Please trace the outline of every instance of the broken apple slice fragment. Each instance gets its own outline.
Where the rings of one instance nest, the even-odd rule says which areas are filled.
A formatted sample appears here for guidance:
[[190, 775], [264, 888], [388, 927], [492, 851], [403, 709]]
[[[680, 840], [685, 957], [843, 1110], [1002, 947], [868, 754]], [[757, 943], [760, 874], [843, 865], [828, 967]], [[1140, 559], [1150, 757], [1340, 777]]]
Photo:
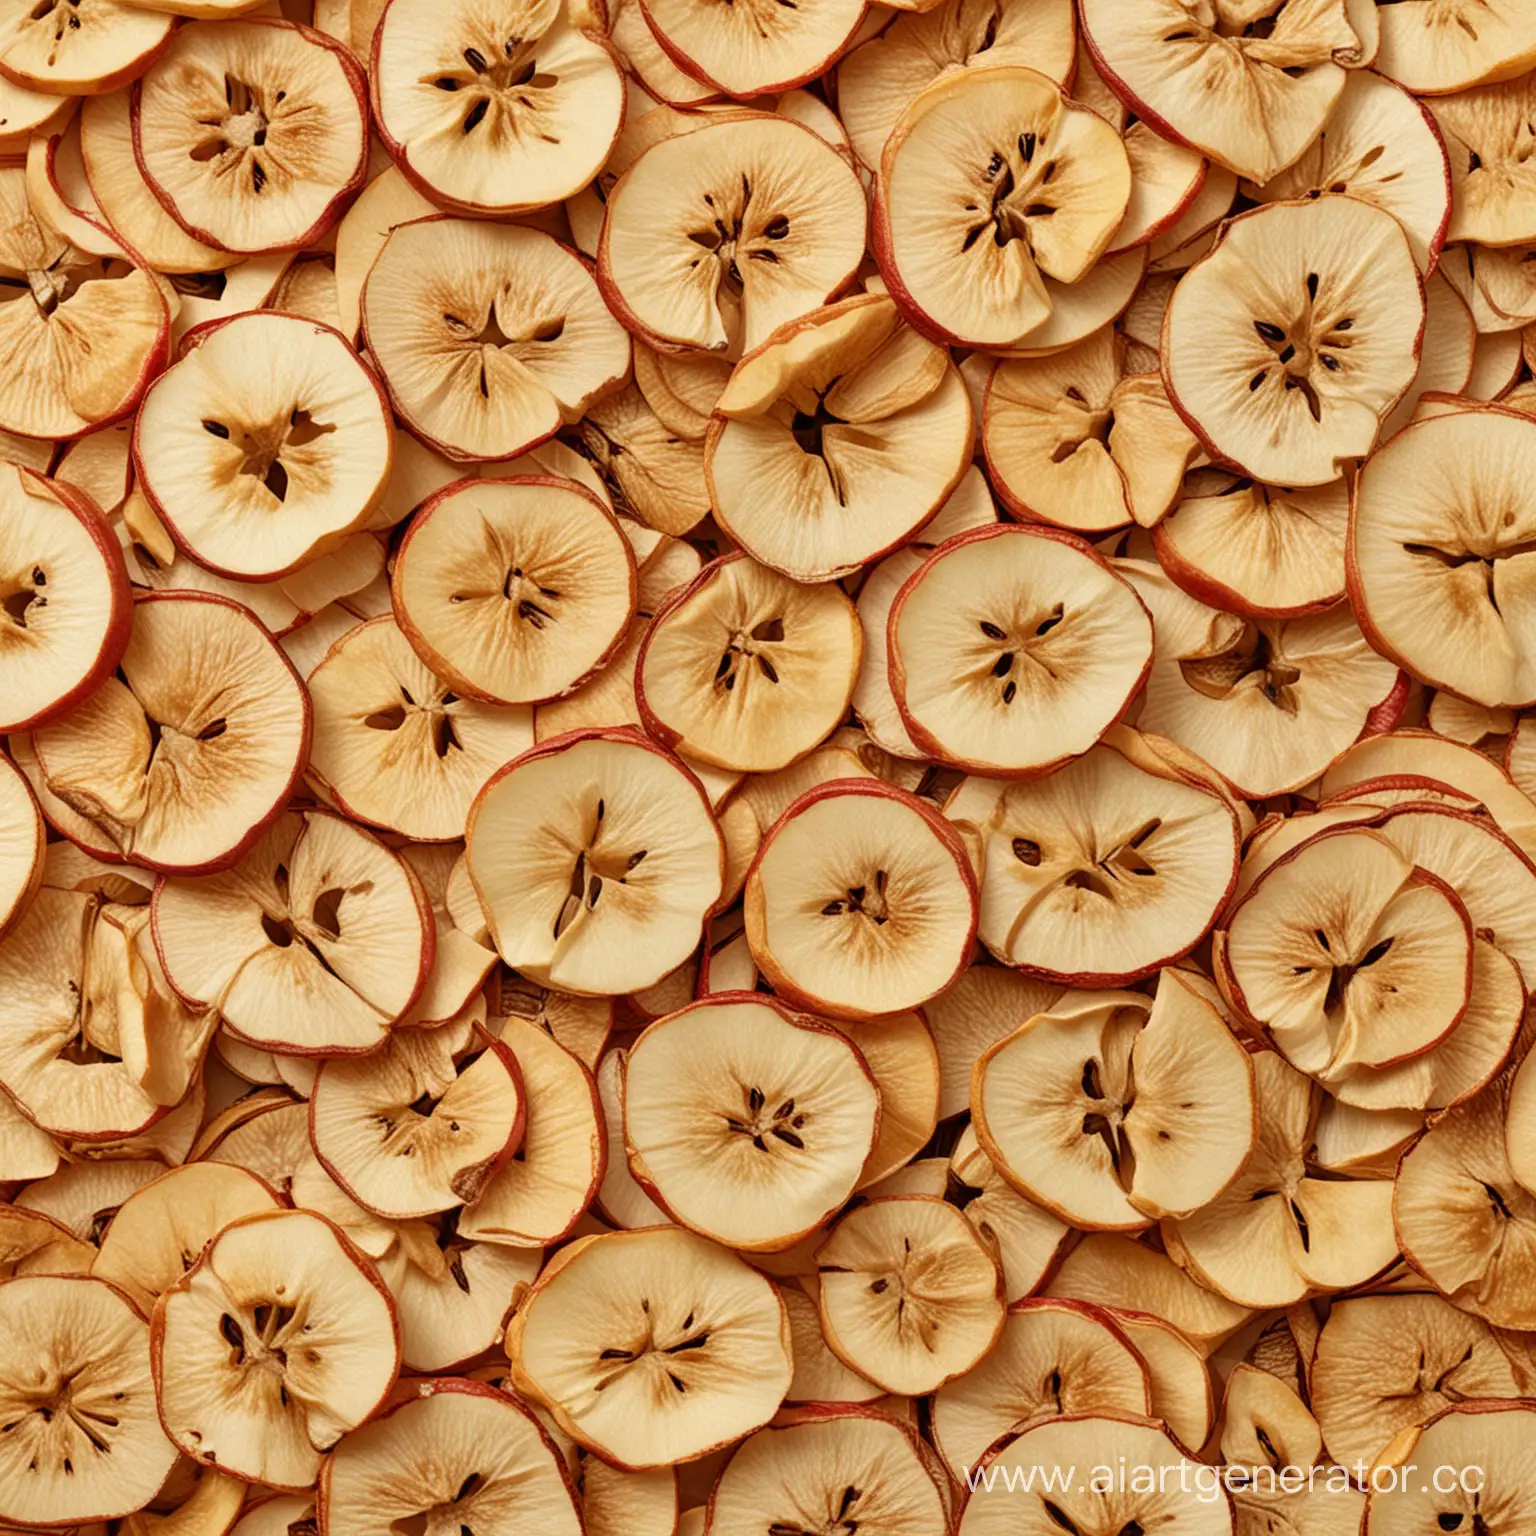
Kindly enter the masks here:
[[694, 0], [642, 0], [642, 12], [663, 49], [686, 73], [725, 94], [739, 98], [753, 98], [785, 91], [825, 72], [848, 45], [866, 15], [862, 0], [835, 0], [812, 9], [786, 6], [787, 16], [762, 9], [705, 6]]
[[153, 910], [156, 943], [173, 987], [193, 1005], [217, 1008], [228, 1028], [259, 1048], [287, 1053], [342, 1055], [374, 1050], [420, 992], [432, 962], [432, 926], [425, 894], [400, 858], [365, 831], [326, 811], [284, 814], [237, 866], [208, 880], [168, 879], [157, 888]]
[[311, 244], [326, 233], [365, 178], [367, 155], [366, 82], [350, 52], [323, 34], [280, 18], [248, 18], [185, 25], [136, 88], [131, 105], [135, 155], [146, 181], [178, 224], [199, 242], [231, 252], [256, 253]]
[[323, 1453], [380, 1408], [399, 1370], [399, 1333], [392, 1301], [370, 1262], [328, 1221], [309, 1211], [274, 1211], [241, 1219], [223, 1228], [190, 1271], [157, 1301], [151, 1334], [155, 1387], [166, 1431], [184, 1455], [242, 1478], [292, 1490], [311, 1487], [320, 1473]]
[[692, 582], [672, 594], [647, 630], [636, 665], [636, 699], [648, 733], [674, 750], [729, 770], [748, 772], [778, 771], [812, 750], [845, 718], [860, 662], [862, 636], [854, 606], [835, 583], [804, 587], [738, 552], [711, 563]]
[[64, 720], [36, 732], [33, 743], [47, 788], [88, 823], [93, 846], [148, 868], [181, 873], [228, 868], [253, 844], [284, 803], [302, 767], [310, 739], [309, 703], [302, 683], [274, 640], [249, 611], [225, 599], [184, 592], [145, 594], [135, 602], [132, 634], [116, 675]]
[[1424, 298], [1416, 261], [1401, 224], [1384, 210], [1354, 198], [1330, 197], [1262, 206], [1225, 224], [1214, 250], [1185, 273], [1170, 301], [1164, 323], [1163, 375], [1171, 400], [1209, 452], [1255, 478], [1295, 487], [1322, 484], [1339, 477], [1347, 460], [1364, 456], [1374, 447], [1381, 423], [1413, 380], [1424, 322]]
[[1521, 75], [1536, 64], [1536, 16], [1513, 0], [1398, 0], [1393, 5], [1379, 7], [1380, 45], [1375, 68], [1416, 93], [1439, 95]]
[[80, 16], [75, 6], [62, 16], [54, 6], [34, 15], [35, 7], [17, 7], [0, 26], [0, 72], [17, 85], [62, 97], [110, 92], [140, 76], [165, 47], [176, 25], [174, 17], [112, 0], [106, 0]]
[[0, 1334], [6, 1342], [0, 1357], [0, 1389], [10, 1427], [0, 1445], [0, 1519], [48, 1527], [128, 1517], [155, 1498], [171, 1473], [178, 1456], [158, 1421], [150, 1361], [150, 1331], [144, 1319], [121, 1293], [105, 1282], [83, 1276], [21, 1276], [0, 1284]]
[[820, 1316], [828, 1345], [846, 1364], [887, 1392], [911, 1396], [926, 1395], [973, 1368], [993, 1348], [1002, 1331], [1005, 1317], [1001, 1269], [980, 1232], [952, 1205], [941, 1199], [914, 1196], [878, 1198], [846, 1212], [817, 1251]]
[[892, 604], [888, 624], [891, 684], [903, 721], [917, 747], [968, 772], [1024, 776], [1042, 773], [1087, 751], [1120, 716], [1140, 688], [1152, 656], [1152, 625], [1146, 610], [1126, 582], [1080, 542], [1053, 531], [1010, 524], [972, 530], [947, 541], [910, 577]]
[[852, 1195], [875, 1140], [880, 1116], [880, 1092], [858, 1048], [830, 1026], [753, 994], [721, 993], [669, 1015], [647, 1028], [630, 1052], [624, 1088], [624, 1137], [632, 1173], [643, 1189], [678, 1221], [732, 1249], [774, 1252], [790, 1247], [823, 1224]]
[[513, 1052], [479, 1032], [450, 1024], [433, 1029], [407, 1028], [392, 1032], [381, 1051], [357, 1060], [335, 1059], [322, 1064], [311, 1094], [311, 1137], [321, 1163], [347, 1194], [374, 1214], [396, 1221], [431, 1215], [474, 1200], [521, 1144], [527, 1103]]
[[509, 965], [563, 990], [611, 996], [650, 987], [692, 953], [721, 890], [725, 849], [706, 797], [696, 778], [668, 754], [632, 730], [622, 729], [574, 731], [535, 748], [494, 775], [475, 800], [467, 831], [467, 862], [497, 949]]
[[283, 576], [338, 547], [351, 532], [366, 525], [388, 480], [394, 434], [387, 404], [377, 381], [336, 331], [294, 316], [254, 311], [198, 333], [197, 344], [148, 391], [134, 427], [134, 458], [139, 484], [183, 552], [219, 575], [260, 582]]
[[773, 1282], [731, 1253], [679, 1227], [585, 1237], [564, 1250], [563, 1262], [548, 1266], [509, 1326], [507, 1342], [514, 1384], [521, 1393], [551, 1409], [559, 1428], [618, 1468], [636, 1469], [673, 1465], [726, 1446], [769, 1421], [782, 1402], [792, 1378], [788, 1319]]
[[309, 773], [323, 784], [328, 798], [351, 817], [416, 838], [434, 840], [462, 837], [474, 795], [497, 768], [534, 744], [531, 710], [496, 706], [459, 696], [417, 656], [392, 616], [385, 615], [347, 630], [308, 678], [316, 721]]
[[635, 381], [647, 404], [662, 422], [667, 431], [689, 441], [703, 441], [717, 403], [731, 376], [732, 364], [713, 354], [665, 352], [641, 343], [634, 344]]
[[775, 990], [804, 1006], [837, 1018], [864, 1019], [915, 1007], [955, 982], [969, 959], [976, 918], [976, 879], [962, 839], [925, 801], [881, 781], [843, 779], [818, 786], [797, 799], [765, 836], [745, 885], [745, 917], [752, 956]]
[[1212, 1007], [1174, 969], [1163, 970], [1150, 1013], [1137, 993], [1093, 994], [1031, 1019], [982, 1055], [975, 1070], [971, 1095], [978, 1141], [1001, 1173], [1028, 1199], [1081, 1229], [1138, 1230], [1159, 1216], [1187, 1215], [1215, 1198], [1241, 1170], [1253, 1148], [1256, 1125], [1253, 1076], [1247, 1053]]
[[813, 131], [784, 117], [746, 112], [730, 114], [693, 132], [673, 134], [641, 153], [610, 192], [598, 258], [598, 280], [610, 305], [626, 326], [655, 345], [727, 351], [733, 356], [757, 347], [779, 326], [818, 307], [853, 276], [863, 254], [866, 229], [865, 193], [847, 162]]
[[939, 341], [982, 347], [1019, 345], [1052, 314], [1044, 277], [1069, 285], [1083, 279], [1111, 243], [1128, 205], [1133, 178], [1120, 134], [1094, 111], [1070, 101], [1054, 81], [1030, 68], [1006, 67], [961, 70], [940, 78], [908, 107], [884, 146], [875, 207], [875, 247], [883, 275], [910, 322]]
[[370, 69], [375, 121], [386, 147], [410, 180], [436, 202], [475, 214], [503, 216], [545, 207], [573, 195], [600, 172], [623, 122], [625, 95], [623, 76], [598, 22], [586, 6], [554, 0], [500, 14], [479, 9], [467, 0], [405, 0], [388, 6], [371, 43]]

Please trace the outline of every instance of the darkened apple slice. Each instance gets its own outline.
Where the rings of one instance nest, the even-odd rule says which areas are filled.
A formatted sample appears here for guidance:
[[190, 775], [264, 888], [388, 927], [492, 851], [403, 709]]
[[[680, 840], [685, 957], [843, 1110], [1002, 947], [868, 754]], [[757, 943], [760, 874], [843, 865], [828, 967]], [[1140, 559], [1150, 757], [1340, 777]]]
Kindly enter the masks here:
[[779, 326], [821, 305], [852, 276], [864, 252], [865, 197], [855, 173], [830, 145], [799, 123], [761, 113], [728, 114], [693, 133], [672, 134], [640, 155], [611, 191], [599, 253], [598, 279], [613, 310], [632, 331], [656, 344], [739, 353], [759, 346]]
[[1043, 278], [1070, 285], [1083, 279], [1110, 244], [1129, 202], [1132, 171], [1119, 133], [1090, 109], [1071, 103], [1054, 81], [1034, 70], [1015, 66], [958, 71], [941, 79], [909, 106], [886, 142], [877, 186], [876, 249], [890, 290], [912, 322], [936, 338], [968, 346], [1014, 346], [1049, 318], [1053, 306]]
[[1233, 811], [1209, 781], [1193, 777], [1159, 754], [1148, 738], [1121, 728], [1085, 757], [1038, 780], [1022, 783], [970, 780], [946, 807], [950, 819], [975, 825], [985, 850], [978, 937], [999, 959], [1047, 980], [1078, 986], [1117, 985], [1152, 973], [1190, 950], [1213, 923], [1236, 879], [1240, 831]]
[[744, 99], [784, 91], [826, 71], [847, 46], [865, 16], [859, 0], [837, 0], [813, 10], [788, 7], [787, 17], [767, 7], [717, 8], [690, 0], [642, 0], [642, 11], [663, 48], [683, 70], [722, 93]]
[[399, 857], [361, 829], [325, 811], [284, 814], [235, 868], [208, 880], [168, 879], [157, 889], [154, 906], [156, 942], [174, 987], [187, 1000], [218, 1009], [227, 1026], [258, 1047], [300, 1054], [342, 1055], [373, 1050], [419, 994], [432, 962], [432, 927], [424, 894]]
[[969, 772], [1021, 775], [1040, 773], [1086, 751], [1122, 713], [1142, 683], [1151, 654], [1151, 622], [1133, 590], [1085, 546], [1054, 531], [1007, 525], [963, 533], [941, 545], [909, 579], [892, 605], [888, 624], [891, 684], [904, 723], [918, 747]]
[[1379, 1179], [1345, 1180], [1315, 1175], [1306, 1160], [1319, 1090], [1274, 1052], [1262, 1051], [1252, 1057], [1259, 1133], [1252, 1158], [1228, 1188], [1204, 1208], [1162, 1227], [1169, 1252], [1199, 1283], [1245, 1306], [1283, 1306], [1299, 1299], [1311, 1289], [1339, 1289], [1364, 1283], [1393, 1263], [1399, 1249], [1390, 1218], [1391, 1182]]
[[777, 991], [819, 1012], [853, 1020], [914, 1008], [951, 984], [966, 965], [975, 931], [976, 880], [962, 838], [918, 797], [876, 780], [845, 779], [818, 786], [797, 799], [765, 836], [745, 886], [745, 916], [752, 955]]
[[467, 837], [468, 864], [497, 948], [510, 965], [564, 990], [613, 995], [649, 987], [684, 960], [698, 944], [705, 918], [720, 895], [724, 846], [699, 782], [671, 756], [629, 729], [572, 732], [533, 749], [492, 777], [472, 808]]
[[483, 1383], [453, 1378], [418, 1382], [379, 1418], [347, 1434], [326, 1460], [318, 1493], [323, 1530], [360, 1536], [393, 1536], [411, 1521], [456, 1521], [463, 1529], [491, 1533], [525, 1526], [553, 1536], [582, 1536], [584, 1528], [573, 1483], [556, 1447], [527, 1406]]
[[1415, 257], [1401, 225], [1388, 212], [1355, 198], [1329, 197], [1264, 206], [1225, 225], [1213, 251], [1192, 267], [1176, 288], [1165, 316], [1163, 374], [1171, 399], [1210, 453], [1256, 478], [1290, 486], [1323, 484], [1338, 477], [1346, 461], [1371, 451], [1381, 424], [1413, 379], [1423, 325], [1424, 300]]
[[64, 96], [110, 92], [141, 75], [167, 43], [176, 24], [171, 16], [109, 0], [83, 17], [74, 15], [75, 7], [62, 15], [55, 6], [38, 16], [20, 8], [0, 26], [0, 58], [6, 78], [28, 89]]
[[621, 383], [630, 361], [629, 338], [607, 310], [590, 273], [577, 256], [537, 229], [440, 217], [400, 225], [390, 233], [368, 274], [361, 297], [362, 334], [400, 416], [417, 435], [455, 461], [510, 459], [552, 436], [563, 423], [577, 421], [591, 400]]
[[670, 598], [648, 629], [636, 663], [636, 694], [642, 720], [651, 734], [676, 751], [736, 771], [775, 771], [810, 752], [845, 717], [859, 664], [862, 634], [852, 603], [835, 583], [803, 587], [739, 552], [711, 563], [696, 579]]
[[871, 294], [848, 299], [781, 328], [765, 345], [740, 362], [715, 407], [716, 415], [704, 447], [711, 502], [722, 527], [760, 560], [798, 580], [816, 582], [844, 575], [891, 548], [934, 514], [955, 487], [969, 462], [972, 437], [971, 412], [964, 384], [943, 350], [907, 327], [889, 297]]
[[645, 1032], [630, 1053], [624, 1092], [624, 1132], [632, 1172], [643, 1188], [681, 1222], [735, 1249], [782, 1251], [816, 1229], [846, 1200], [859, 1180], [879, 1123], [879, 1091], [858, 1049], [831, 1027], [744, 994], [721, 993], [660, 1020]]
[[444, 5], [425, 0], [389, 5], [372, 42], [370, 67], [375, 117], [382, 139], [406, 175], [437, 202], [481, 214], [505, 215], [543, 207], [577, 192], [599, 172], [621, 126], [625, 84], [615, 57], [583, 8], [559, 0], [487, 10], [461, 0]]
[[193, 1460], [281, 1488], [311, 1487], [321, 1470], [322, 1453], [380, 1408], [399, 1369], [399, 1334], [392, 1301], [370, 1262], [329, 1222], [309, 1211], [275, 1211], [244, 1218], [224, 1228], [187, 1274], [156, 1303], [152, 1334], [152, 1359], [161, 1416], [172, 1439]]
[[199, 334], [198, 343], [147, 392], [134, 429], [135, 467], [141, 487], [182, 551], [215, 572], [236, 579], [269, 581], [337, 548], [346, 536], [367, 523], [388, 479], [394, 431], [379, 384], [340, 335], [326, 327], [288, 315], [252, 312]]
[[1375, 67], [1412, 91], [1427, 94], [1449, 93], [1521, 75], [1536, 64], [1536, 18], [1514, 0], [1412, 0], [1380, 9], [1380, 45]]
[[788, 1320], [772, 1281], [727, 1251], [678, 1227], [585, 1237], [565, 1250], [563, 1263], [548, 1266], [509, 1326], [507, 1344], [517, 1390], [548, 1407], [561, 1429], [617, 1467], [637, 1469], [671, 1465], [721, 1448], [768, 1421], [781, 1404], [792, 1377]]
[[964, 1185], [967, 1197], [961, 1209], [990, 1245], [995, 1243], [1004, 1279], [1004, 1298], [1010, 1305], [1034, 1293], [1060, 1257], [1071, 1230], [1053, 1214], [1027, 1201], [1005, 1180], [979, 1144], [973, 1127], [965, 1128], [950, 1161], [950, 1176]]
[[1536, 571], [1528, 546], [1536, 525], [1536, 504], [1529, 495], [1525, 456], [1536, 452], [1536, 422], [1505, 411], [1479, 410], [1439, 417], [1408, 427], [1368, 463], [1358, 482], [1350, 532], [1349, 573], [1352, 602], [1374, 644], [1419, 676], [1483, 705], [1523, 707], [1536, 699], [1536, 676], [1526, 658], [1528, 647], [1526, 590]]
[[362, 70], [344, 48], [322, 34], [279, 18], [244, 19], [184, 26], [136, 88], [132, 104], [134, 151], [145, 179], [179, 225], [201, 243], [234, 252], [255, 253], [311, 243], [328, 230], [364, 179], [367, 154], [366, 86]]
[[1126, 8], [1110, 0], [1087, 0], [1081, 16], [1092, 61], [1110, 84], [1149, 123], [1242, 175], [1262, 182], [1297, 159], [1322, 128], [1346, 81], [1345, 66], [1360, 63], [1365, 53], [1342, 5], [1282, 5], [1263, 30], [1252, 27], [1253, 5], [1216, 7], [1193, 14], [1177, 0], [1155, 0]]
[[1147, 1369], [1124, 1334], [1101, 1308], [1079, 1302], [1033, 1299], [1010, 1308], [1003, 1333], [992, 1351], [970, 1372], [940, 1389], [933, 1402], [934, 1442], [954, 1476], [964, 1477], [963, 1469], [979, 1462], [987, 1449], [1012, 1426], [1037, 1419], [1098, 1409], [1145, 1413], [1149, 1402]]
[[6, 1345], [0, 1357], [0, 1390], [12, 1428], [0, 1444], [0, 1519], [52, 1526], [128, 1517], [155, 1498], [175, 1466], [178, 1453], [159, 1424], [150, 1366], [150, 1333], [145, 1320], [121, 1293], [103, 1281], [81, 1276], [18, 1276], [0, 1285], [0, 1315]]

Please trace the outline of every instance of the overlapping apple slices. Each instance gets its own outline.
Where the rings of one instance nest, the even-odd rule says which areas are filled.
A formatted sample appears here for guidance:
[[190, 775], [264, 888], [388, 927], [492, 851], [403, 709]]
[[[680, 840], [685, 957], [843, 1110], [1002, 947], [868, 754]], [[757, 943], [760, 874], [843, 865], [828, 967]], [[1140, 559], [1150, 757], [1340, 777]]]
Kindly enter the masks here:
[[679, 1227], [582, 1237], [564, 1250], [563, 1262], [547, 1268], [511, 1321], [506, 1342], [518, 1393], [548, 1407], [561, 1430], [617, 1468], [634, 1469], [667, 1466], [703, 1456], [766, 1424], [783, 1400], [792, 1376], [788, 1318], [772, 1281], [724, 1249]]
[[630, 361], [630, 338], [608, 311], [583, 261], [547, 234], [522, 226], [437, 217], [401, 224], [390, 232], [368, 273], [362, 292], [361, 321], [368, 351], [383, 377], [396, 412], [418, 437], [454, 461], [503, 460], [522, 454], [582, 415], [587, 405], [622, 382]]
[[865, 195], [857, 176], [840, 154], [810, 129], [783, 117], [747, 111], [725, 113], [692, 132], [673, 134], [643, 151], [610, 191], [598, 256], [598, 280], [609, 303], [630, 329], [656, 346], [701, 348], [736, 355], [760, 346], [777, 327], [824, 304], [856, 271], [863, 253], [866, 228]]
[[44, 868], [45, 828], [41, 812], [24, 775], [7, 756], [0, 754], [0, 937], [4, 934], [24, 912], [42, 880]]
[[1129, 203], [1132, 175], [1123, 142], [1117, 130], [1089, 108], [1070, 102], [1055, 81], [1031, 68], [1005, 67], [961, 70], [940, 78], [909, 105], [884, 145], [875, 208], [876, 249], [886, 281], [911, 322], [935, 338], [965, 346], [1004, 347], [1019, 344], [1052, 316], [1052, 302], [1043, 278], [1073, 285], [1083, 279], [1110, 245]]
[[172, 16], [114, 0], [109, 0], [72, 26], [54, 10], [35, 17], [23, 9], [8, 17], [0, 33], [0, 51], [7, 79], [33, 90], [65, 97], [111, 90], [139, 76], [164, 48], [176, 24]]
[[196, 1006], [217, 1008], [226, 1026], [260, 1049], [299, 1054], [343, 1055], [373, 1050], [420, 994], [433, 959], [433, 931], [425, 894], [400, 857], [361, 829], [326, 811], [285, 812], [235, 867], [210, 879], [169, 878], [160, 884], [154, 900], [154, 936], [168, 976], [179, 995]]

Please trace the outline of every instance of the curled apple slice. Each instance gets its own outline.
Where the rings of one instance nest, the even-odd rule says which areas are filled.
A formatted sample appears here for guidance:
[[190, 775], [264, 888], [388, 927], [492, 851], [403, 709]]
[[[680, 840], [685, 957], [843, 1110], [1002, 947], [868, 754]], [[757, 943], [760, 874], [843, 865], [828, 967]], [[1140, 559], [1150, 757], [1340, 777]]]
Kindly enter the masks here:
[[877, 780], [840, 779], [815, 787], [798, 798], [766, 834], [747, 879], [743, 905], [753, 959], [778, 992], [820, 1013], [861, 1020], [914, 1007], [948, 987], [966, 966], [975, 932], [976, 881], [962, 838], [918, 797]]
[[[881, 1115], [876, 1141], [860, 1173], [859, 1188], [868, 1194], [887, 1193], [885, 1181], [900, 1176], [930, 1141], [936, 1128], [940, 1080], [938, 1054], [922, 1012], [910, 1010], [865, 1021], [829, 1021], [861, 1051], [881, 1093]], [[717, 953], [710, 958], [710, 979], [725, 971], [727, 959], [746, 950], [744, 929], [724, 954]], [[722, 975], [724, 986], [745, 985], [756, 981], [754, 964], [736, 983]]]
[[1449, 93], [1521, 75], [1536, 64], [1536, 17], [1512, 0], [1450, 0], [1448, 5], [1433, 0], [1410, 0], [1405, 4], [1380, 8], [1380, 46], [1375, 67], [1410, 90], [1425, 94]]
[[309, 244], [325, 234], [364, 179], [367, 155], [366, 86], [362, 71], [347, 50], [323, 34], [278, 18], [245, 18], [183, 26], [137, 87], [131, 107], [135, 154], [145, 179], [179, 225], [201, 243], [231, 252], [256, 253]]
[[44, 868], [45, 828], [40, 809], [23, 773], [4, 755], [0, 753], [0, 937], [22, 915], [42, 880]]
[[748, 98], [785, 91], [822, 73], [845, 50], [865, 16], [861, 0], [836, 0], [813, 11], [790, 7], [788, 17], [727, 6], [723, 10], [688, 0], [642, 0], [642, 12], [663, 48], [684, 71], [726, 95]]
[[1007, 525], [972, 530], [946, 541], [909, 578], [892, 605], [888, 622], [891, 686], [904, 723], [917, 747], [968, 772], [1014, 775], [1038, 774], [1085, 752], [1123, 712], [1142, 684], [1151, 657], [1152, 627], [1147, 612], [1128, 585], [1083, 544], [1052, 531]]
[[140, 76], [167, 44], [176, 25], [175, 17], [111, 0], [82, 16], [58, 13], [56, 7], [36, 16], [20, 8], [0, 28], [0, 53], [6, 78], [24, 87], [60, 96], [110, 92]]
[[641, 1186], [677, 1220], [732, 1249], [772, 1251], [786, 1249], [818, 1228], [852, 1194], [874, 1142], [880, 1114], [880, 1093], [860, 1052], [829, 1026], [749, 994], [721, 993], [669, 1015], [647, 1028], [630, 1052], [624, 1091], [624, 1133], [632, 1173]]
[[599, 172], [621, 128], [625, 83], [614, 55], [581, 6], [557, 0], [487, 12], [464, 0], [446, 6], [427, 0], [390, 4], [370, 44], [374, 117], [386, 146], [409, 178], [435, 201], [479, 214], [506, 215], [544, 207], [576, 193]]
[[1171, 400], [1209, 452], [1253, 477], [1295, 487], [1321, 484], [1339, 478], [1346, 460], [1370, 453], [1382, 422], [1413, 380], [1424, 322], [1424, 299], [1416, 261], [1402, 226], [1388, 212], [1355, 198], [1329, 197], [1263, 206], [1226, 224], [1213, 250], [1186, 273], [1171, 298], [1164, 323], [1163, 375]]
[[564, 1263], [548, 1266], [512, 1320], [506, 1341], [518, 1391], [549, 1408], [561, 1430], [618, 1468], [639, 1469], [672, 1465], [726, 1446], [767, 1422], [779, 1408], [791, 1382], [790, 1334], [784, 1306], [770, 1279], [715, 1244], [678, 1227], [584, 1237], [565, 1250]]
[[968, 1126], [957, 1144], [950, 1163], [950, 1176], [964, 1187], [967, 1196], [961, 1210], [991, 1246], [995, 1244], [1003, 1274], [1005, 1299], [1010, 1305], [1034, 1293], [1060, 1258], [1071, 1229], [1054, 1215], [1026, 1200], [1005, 1180], [981, 1148], [973, 1126]]
[[384, 394], [371, 373], [336, 331], [296, 316], [258, 312], [239, 316], [198, 334], [197, 344], [148, 390], [134, 428], [134, 462], [140, 485], [181, 550], [218, 575], [262, 582], [283, 576], [338, 547], [349, 534], [367, 523], [388, 479], [394, 432]]
[[1431, 105], [1449, 155], [1455, 199], [1447, 238], [1495, 246], [1509, 246], [1536, 241], [1536, 189], [1517, 148], [1523, 124], [1529, 119], [1533, 82], [1529, 74], [1518, 78], [1435, 99]]
[[576, 430], [579, 447], [614, 500], [655, 530], [679, 537], [689, 532], [711, 511], [703, 443], [679, 436], [658, 417], [639, 388], [633, 384], [592, 404]]
[[876, 191], [875, 247], [884, 277], [910, 320], [927, 334], [958, 345], [992, 347], [1018, 344], [1052, 315], [1044, 277], [1069, 285], [1082, 280], [1111, 243], [1129, 202], [1132, 172], [1120, 134], [1097, 113], [1069, 101], [1055, 81], [1031, 68], [1007, 67], [962, 70], [940, 78], [909, 106], [886, 142]]
[[759, 346], [779, 326], [819, 306], [852, 276], [863, 254], [866, 225], [864, 192], [849, 164], [814, 132], [791, 120], [766, 114], [730, 113], [693, 132], [673, 134], [642, 152], [610, 192], [598, 257], [598, 280], [610, 305], [628, 328], [657, 346], [694, 347], [737, 354]]
[[153, 1318], [152, 1360], [162, 1421], [176, 1446], [195, 1461], [283, 1489], [311, 1487], [320, 1473], [323, 1453], [381, 1406], [399, 1370], [399, 1332], [392, 1301], [370, 1262], [328, 1221], [309, 1211], [274, 1211], [243, 1218], [224, 1228], [185, 1276], [159, 1298]]
[[290, 1053], [340, 1055], [373, 1050], [419, 994], [432, 961], [430, 914], [423, 892], [399, 857], [361, 829], [328, 812], [285, 813], [235, 867], [208, 880], [168, 879], [158, 887], [153, 907], [156, 943], [172, 983], [183, 999], [220, 1010], [226, 1026], [259, 1048]]
[[674, 750], [730, 770], [750, 772], [778, 771], [815, 748], [846, 715], [859, 664], [862, 635], [852, 603], [834, 583], [804, 587], [738, 552], [711, 563], [690, 583], [671, 595], [647, 630], [636, 664], [636, 698], [647, 731]]
[[468, 867], [498, 950], [509, 964], [560, 989], [591, 994], [621, 994], [653, 985], [696, 949], [705, 918], [720, 895], [724, 853], [720, 834], [698, 780], [669, 755], [631, 730], [575, 731], [534, 748], [493, 776], [474, 802], [467, 832]]

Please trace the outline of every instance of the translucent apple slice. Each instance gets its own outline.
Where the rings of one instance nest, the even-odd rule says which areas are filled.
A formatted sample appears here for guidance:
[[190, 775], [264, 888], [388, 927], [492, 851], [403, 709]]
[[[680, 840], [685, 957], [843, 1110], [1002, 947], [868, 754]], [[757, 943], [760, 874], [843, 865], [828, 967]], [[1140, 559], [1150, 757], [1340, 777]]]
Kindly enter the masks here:
[[1513, 0], [1409, 0], [1405, 5], [1381, 8], [1379, 49], [1376, 65], [1380, 72], [1420, 94], [1448, 93], [1521, 75], [1536, 64], [1536, 18]]

